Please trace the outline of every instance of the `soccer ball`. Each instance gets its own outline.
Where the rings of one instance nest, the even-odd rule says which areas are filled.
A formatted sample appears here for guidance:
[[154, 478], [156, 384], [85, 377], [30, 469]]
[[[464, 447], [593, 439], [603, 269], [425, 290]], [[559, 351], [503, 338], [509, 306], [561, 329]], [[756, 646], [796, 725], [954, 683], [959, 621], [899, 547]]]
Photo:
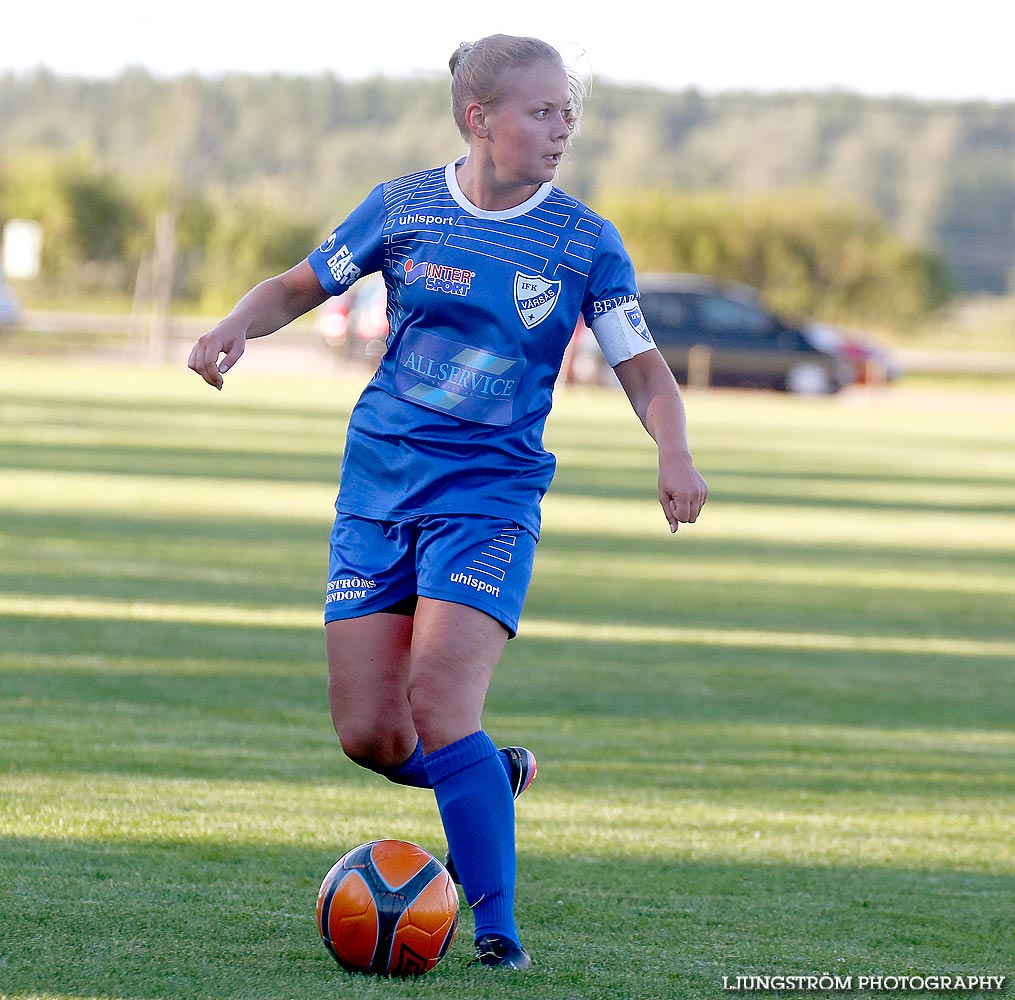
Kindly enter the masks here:
[[348, 971], [400, 977], [419, 976], [433, 968], [447, 953], [458, 929], [459, 907], [457, 888], [445, 868], [435, 857], [414, 844], [396, 840], [378, 840], [358, 846], [338, 860], [325, 877], [317, 897], [317, 926], [327, 950]]

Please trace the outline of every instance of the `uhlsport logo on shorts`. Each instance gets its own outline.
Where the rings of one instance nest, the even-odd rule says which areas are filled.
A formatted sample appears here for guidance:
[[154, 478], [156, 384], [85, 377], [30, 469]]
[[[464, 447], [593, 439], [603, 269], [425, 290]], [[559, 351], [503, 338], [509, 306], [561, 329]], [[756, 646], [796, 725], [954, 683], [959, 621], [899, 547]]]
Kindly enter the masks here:
[[499, 599], [501, 592], [501, 585], [505, 580], [512, 562], [519, 535], [523, 529], [519, 528], [509, 528], [502, 532], [470, 557], [464, 571], [453, 572], [449, 578], [452, 583], [459, 584]]
[[514, 298], [517, 311], [526, 329], [532, 329], [544, 321], [552, 312], [558, 300], [562, 281], [549, 281], [541, 276], [527, 275], [516, 271], [514, 283]]
[[425, 333], [417, 332], [405, 339], [401, 345], [395, 379], [396, 387], [401, 396], [431, 409], [440, 410], [474, 422], [502, 426], [511, 423], [514, 401], [524, 364], [521, 360], [509, 358]]

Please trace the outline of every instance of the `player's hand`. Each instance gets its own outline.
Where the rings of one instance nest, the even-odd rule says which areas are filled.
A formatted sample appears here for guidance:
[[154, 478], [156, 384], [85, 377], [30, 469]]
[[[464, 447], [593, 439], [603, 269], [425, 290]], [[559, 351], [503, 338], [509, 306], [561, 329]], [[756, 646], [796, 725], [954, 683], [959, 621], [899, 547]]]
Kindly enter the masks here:
[[246, 340], [244, 331], [224, 321], [202, 336], [193, 347], [188, 360], [188, 367], [195, 371], [210, 385], [221, 390], [225, 373], [232, 367], [244, 352]]
[[665, 456], [660, 456], [659, 499], [672, 533], [677, 531], [680, 523], [695, 523], [708, 497], [708, 486], [696, 469], [689, 453], [680, 452]]

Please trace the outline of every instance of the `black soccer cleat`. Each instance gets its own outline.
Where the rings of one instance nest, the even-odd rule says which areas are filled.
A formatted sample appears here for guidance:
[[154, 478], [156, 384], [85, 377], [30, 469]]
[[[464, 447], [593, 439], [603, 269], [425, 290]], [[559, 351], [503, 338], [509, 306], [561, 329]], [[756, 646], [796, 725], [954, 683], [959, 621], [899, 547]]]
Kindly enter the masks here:
[[512, 777], [510, 782], [514, 799], [518, 798], [529, 786], [537, 775], [537, 766], [534, 754], [528, 749], [521, 747], [507, 747], [500, 750], [507, 755], [511, 765]]
[[[514, 800], [518, 798], [529, 786], [536, 776], [537, 772], [536, 758], [530, 750], [522, 747], [506, 747], [499, 750], [508, 757], [511, 768], [511, 776], [509, 780]], [[444, 866], [455, 883], [460, 885], [460, 880], [449, 850], [444, 858]]]
[[477, 940], [475, 945], [476, 959], [470, 965], [477, 964], [488, 967], [493, 967], [509, 970], [524, 970], [529, 968], [532, 964], [530, 956], [520, 945], [509, 939], [496, 935], [484, 935]]

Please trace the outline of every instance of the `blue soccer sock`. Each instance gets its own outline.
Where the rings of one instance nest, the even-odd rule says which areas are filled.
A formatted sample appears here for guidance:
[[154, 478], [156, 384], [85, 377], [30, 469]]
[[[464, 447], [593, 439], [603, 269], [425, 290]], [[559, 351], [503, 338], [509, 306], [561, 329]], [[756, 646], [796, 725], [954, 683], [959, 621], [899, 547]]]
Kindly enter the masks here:
[[485, 732], [479, 731], [423, 757], [424, 766], [433, 786], [449, 846], [468, 903], [474, 911], [476, 939], [485, 934], [496, 934], [520, 943], [514, 916], [516, 869], [514, 801], [500, 754]]
[[414, 787], [427, 788], [432, 787], [423, 764], [423, 756], [422, 741], [419, 740], [411, 756], [400, 765], [393, 768], [375, 768], [376, 772], [395, 783]]
[[[422, 741], [419, 741], [411, 756], [402, 764], [390, 769], [380, 768], [374, 769], [380, 774], [391, 782], [414, 787], [431, 788], [432, 786], [423, 763]], [[498, 749], [497, 754], [509, 782], [513, 780], [514, 774], [510, 759], [504, 751]]]

